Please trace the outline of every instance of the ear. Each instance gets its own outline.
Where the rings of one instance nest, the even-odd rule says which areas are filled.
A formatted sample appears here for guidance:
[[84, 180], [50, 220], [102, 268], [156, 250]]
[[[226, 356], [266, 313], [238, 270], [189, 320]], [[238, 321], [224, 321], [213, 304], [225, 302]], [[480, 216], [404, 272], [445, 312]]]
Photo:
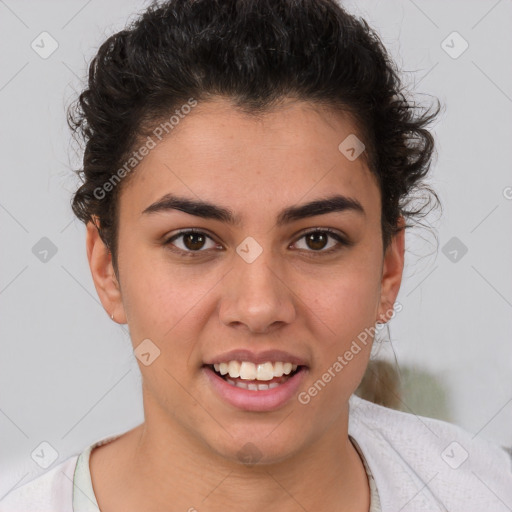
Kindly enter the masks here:
[[111, 254], [109, 250], [99, 235], [97, 227], [92, 221], [88, 221], [86, 228], [86, 245], [87, 255], [92, 276], [97, 293], [102, 304], [109, 316], [114, 315], [114, 321], [123, 324], [127, 323], [126, 317], [122, 301], [120, 287], [113, 268]]
[[389, 321], [393, 313], [393, 306], [399, 291], [402, 279], [404, 264], [405, 240], [405, 219], [401, 216], [398, 221], [398, 225], [399, 231], [395, 234], [386, 250], [384, 257], [381, 281], [381, 296], [377, 316], [377, 321], [381, 323], [385, 323]]

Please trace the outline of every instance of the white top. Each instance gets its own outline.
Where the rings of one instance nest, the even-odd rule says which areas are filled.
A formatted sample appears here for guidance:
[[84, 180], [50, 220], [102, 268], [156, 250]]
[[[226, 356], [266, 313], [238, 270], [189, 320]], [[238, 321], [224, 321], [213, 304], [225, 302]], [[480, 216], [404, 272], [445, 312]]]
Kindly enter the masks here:
[[[379, 406], [353, 395], [350, 400], [349, 435], [362, 456], [369, 478], [371, 493], [371, 512], [510, 512], [512, 508], [512, 457], [506, 450], [483, 439], [476, 437], [456, 426], [445, 422], [398, 411]], [[98, 512], [89, 469], [89, 455], [94, 447], [112, 440], [122, 434], [118, 433], [107, 437], [89, 446], [81, 453], [72, 456], [33, 480], [14, 489], [0, 501], [0, 512]]]

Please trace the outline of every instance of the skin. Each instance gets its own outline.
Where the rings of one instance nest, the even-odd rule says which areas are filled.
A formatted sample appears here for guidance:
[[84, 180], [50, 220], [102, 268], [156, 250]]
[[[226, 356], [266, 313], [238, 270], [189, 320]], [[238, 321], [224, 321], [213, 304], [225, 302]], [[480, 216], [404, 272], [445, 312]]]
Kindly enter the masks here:
[[[119, 279], [114, 274], [111, 256], [91, 222], [87, 227], [87, 253], [95, 286], [105, 310], [120, 323], [128, 323], [134, 348], [149, 337], [162, 352], [148, 367], [139, 362], [143, 380], [145, 422], [112, 442], [92, 451], [90, 462], [93, 485], [101, 511], [182, 510], [219, 511], [240, 503], [245, 511], [290, 511], [305, 510], [369, 511], [369, 487], [363, 463], [348, 437], [348, 400], [362, 378], [370, 356], [371, 342], [306, 406], [294, 399], [272, 412], [241, 411], [226, 403], [213, 390], [200, 369], [204, 361], [228, 350], [242, 347], [257, 351], [279, 348], [306, 359], [309, 369], [300, 392], [308, 389], [348, 348], [361, 331], [387, 319], [399, 291], [404, 263], [404, 229], [395, 235], [385, 254], [382, 246], [380, 190], [362, 157], [350, 162], [337, 148], [341, 141], [358, 130], [347, 116], [292, 99], [257, 119], [238, 112], [223, 98], [200, 104], [146, 156], [120, 194], [118, 255]], [[175, 210], [147, 215], [140, 212], [168, 192], [232, 209], [242, 220], [238, 227]], [[331, 196], [335, 192], [359, 200], [366, 213], [348, 211], [327, 213], [276, 228], [276, 217], [283, 208]], [[186, 257], [170, 250], [163, 242], [180, 229], [197, 228], [211, 236], [196, 257]], [[303, 232], [325, 227], [345, 235], [353, 244], [345, 247], [330, 237], [326, 246], [308, 244]], [[236, 253], [237, 246], [250, 235], [264, 250], [250, 265]], [[250, 441], [262, 455], [255, 465], [245, 466], [236, 455]], [[176, 250], [189, 248], [183, 236], [174, 241]], [[338, 245], [339, 250], [329, 255], [321, 252]]]

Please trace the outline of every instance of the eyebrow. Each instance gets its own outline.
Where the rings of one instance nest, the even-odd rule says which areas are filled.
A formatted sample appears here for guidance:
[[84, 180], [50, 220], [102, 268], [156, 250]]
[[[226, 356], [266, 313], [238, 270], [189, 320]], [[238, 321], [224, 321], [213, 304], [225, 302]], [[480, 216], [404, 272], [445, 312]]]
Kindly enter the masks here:
[[[207, 219], [214, 219], [232, 225], [237, 226], [241, 224], [241, 217], [237, 215], [230, 209], [200, 200], [196, 200], [171, 194], [167, 194], [143, 210], [142, 214], [149, 214], [174, 210], [182, 211], [188, 214]], [[360, 202], [356, 199], [340, 195], [335, 195], [322, 199], [318, 199], [311, 202], [296, 206], [287, 207], [278, 214], [276, 225], [280, 226], [310, 217], [336, 212], [350, 211], [365, 215], [366, 213]]]

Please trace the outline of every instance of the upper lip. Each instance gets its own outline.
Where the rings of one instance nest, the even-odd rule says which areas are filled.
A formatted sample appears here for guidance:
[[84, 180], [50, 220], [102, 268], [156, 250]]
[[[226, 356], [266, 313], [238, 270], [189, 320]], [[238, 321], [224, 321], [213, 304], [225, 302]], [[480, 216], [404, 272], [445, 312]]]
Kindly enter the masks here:
[[284, 351], [278, 350], [270, 350], [259, 352], [254, 352], [244, 349], [236, 349], [217, 355], [204, 362], [205, 365], [218, 364], [224, 362], [235, 361], [246, 361], [258, 364], [268, 362], [290, 362], [299, 366], [307, 366], [305, 360], [299, 357]]

